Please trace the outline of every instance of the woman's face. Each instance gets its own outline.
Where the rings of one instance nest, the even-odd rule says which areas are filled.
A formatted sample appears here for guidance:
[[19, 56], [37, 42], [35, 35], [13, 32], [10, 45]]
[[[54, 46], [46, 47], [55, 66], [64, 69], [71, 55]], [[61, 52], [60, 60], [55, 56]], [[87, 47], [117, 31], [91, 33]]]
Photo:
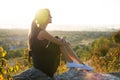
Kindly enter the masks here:
[[52, 18], [49, 10], [47, 9], [43, 9], [39, 10], [36, 14], [35, 19], [37, 20], [38, 24], [45, 24], [52, 23]]
[[50, 14], [48, 18], [48, 23], [52, 23], [52, 18]]

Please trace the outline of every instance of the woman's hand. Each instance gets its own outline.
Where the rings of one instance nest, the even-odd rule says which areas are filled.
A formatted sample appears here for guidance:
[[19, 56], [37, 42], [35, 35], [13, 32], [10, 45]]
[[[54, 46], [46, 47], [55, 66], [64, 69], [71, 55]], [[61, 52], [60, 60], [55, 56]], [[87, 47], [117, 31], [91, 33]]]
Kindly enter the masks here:
[[62, 38], [58, 37], [60, 36], [55, 36], [55, 38], [56, 38], [61, 42], [61, 46], [65, 46], [70, 45], [70, 43], [66, 41], [66, 37], [65, 36]]
[[67, 40], [66, 42], [66, 38], [65, 35], [62, 39], [62, 40], [65, 44], [70, 46], [70, 44]]

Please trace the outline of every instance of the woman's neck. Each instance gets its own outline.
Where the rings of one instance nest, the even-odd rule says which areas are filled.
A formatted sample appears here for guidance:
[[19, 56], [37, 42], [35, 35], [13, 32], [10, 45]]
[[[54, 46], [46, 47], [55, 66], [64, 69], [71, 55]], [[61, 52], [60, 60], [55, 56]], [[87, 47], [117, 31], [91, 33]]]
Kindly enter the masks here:
[[47, 24], [40, 24], [39, 26], [42, 30], [46, 30]]

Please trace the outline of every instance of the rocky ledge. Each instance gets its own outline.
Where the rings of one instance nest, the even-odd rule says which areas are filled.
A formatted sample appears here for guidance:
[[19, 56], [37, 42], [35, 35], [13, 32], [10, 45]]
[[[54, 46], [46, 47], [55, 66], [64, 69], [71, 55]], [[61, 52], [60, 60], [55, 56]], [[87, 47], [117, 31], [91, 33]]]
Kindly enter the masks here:
[[68, 72], [63, 73], [60, 75], [55, 75], [53, 79], [52, 79], [42, 72], [34, 68], [31, 68], [18, 75], [14, 76], [13, 75], [14, 80], [120, 80], [120, 72], [115, 72], [104, 74], [98, 73], [93, 71], [89, 72], [91, 71], [84, 71], [76, 68], [72, 68], [67, 71]]
[[93, 72], [87, 71], [85, 71], [74, 68], [70, 69], [69, 71], [64, 73], [60, 75], [55, 76], [55, 80], [120, 80], [120, 72], [116, 72], [105, 74], [95, 72], [91, 71]]

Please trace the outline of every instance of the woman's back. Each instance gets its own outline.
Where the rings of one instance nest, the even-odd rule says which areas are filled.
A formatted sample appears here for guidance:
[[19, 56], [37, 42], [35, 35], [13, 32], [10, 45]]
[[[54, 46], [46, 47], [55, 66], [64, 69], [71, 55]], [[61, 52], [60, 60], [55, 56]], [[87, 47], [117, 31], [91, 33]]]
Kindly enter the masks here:
[[31, 37], [30, 41], [30, 45], [32, 56], [33, 62], [33, 66], [38, 69], [42, 71], [48, 75], [49, 76], [53, 77], [53, 75], [56, 71], [59, 65], [60, 61], [60, 49], [58, 45], [54, 43], [50, 42], [47, 40], [38, 40], [36, 35], [38, 34], [34, 35], [35, 36]]

